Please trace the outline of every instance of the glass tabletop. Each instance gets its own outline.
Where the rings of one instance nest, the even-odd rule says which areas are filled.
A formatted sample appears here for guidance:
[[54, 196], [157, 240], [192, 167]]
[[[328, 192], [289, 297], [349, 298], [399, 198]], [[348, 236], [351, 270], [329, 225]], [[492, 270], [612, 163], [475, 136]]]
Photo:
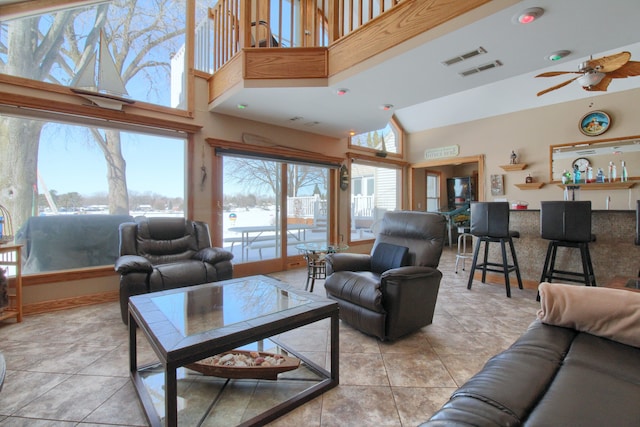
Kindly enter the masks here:
[[296, 245], [296, 249], [303, 251], [312, 252], [325, 252], [329, 253], [334, 252], [342, 252], [348, 250], [348, 246], [344, 244], [327, 244], [327, 242], [304, 242]]
[[242, 280], [231, 283], [204, 287], [186, 288], [184, 292], [172, 293], [151, 298], [151, 300], [163, 314], [183, 336], [189, 336], [241, 322], [279, 312], [309, 303], [310, 299], [298, 294], [293, 293], [262, 280]]

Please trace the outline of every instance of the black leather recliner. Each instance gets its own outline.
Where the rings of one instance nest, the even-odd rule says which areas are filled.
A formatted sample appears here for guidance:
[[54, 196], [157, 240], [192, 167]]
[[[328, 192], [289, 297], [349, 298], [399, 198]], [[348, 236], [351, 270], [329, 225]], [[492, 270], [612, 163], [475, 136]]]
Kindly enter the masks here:
[[128, 324], [128, 300], [130, 296], [146, 293], [230, 279], [232, 278], [233, 269], [231, 261], [233, 254], [220, 248], [212, 247], [207, 223], [180, 218], [169, 217], [136, 217], [133, 222], [127, 222], [120, 225], [119, 230], [120, 238], [119, 257], [116, 261], [115, 268], [120, 275], [120, 300], [122, 321]]
[[338, 302], [341, 319], [364, 333], [375, 336], [382, 340], [392, 340], [431, 324], [442, 274], [437, 268], [443, 248], [446, 234], [446, 220], [441, 214], [407, 211], [386, 212], [381, 222], [381, 227], [373, 246], [371, 254], [338, 253], [326, 255], [327, 277], [325, 283], [327, 297]]

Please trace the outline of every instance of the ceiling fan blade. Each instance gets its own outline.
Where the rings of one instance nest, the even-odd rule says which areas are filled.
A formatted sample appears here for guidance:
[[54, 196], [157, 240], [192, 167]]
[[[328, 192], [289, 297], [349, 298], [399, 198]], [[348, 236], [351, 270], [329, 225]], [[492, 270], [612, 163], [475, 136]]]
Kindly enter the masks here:
[[635, 76], [640, 76], [640, 62], [634, 61], [629, 61], [623, 66], [617, 70], [611, 72], [607, 75], [612, 78], [623, 78]]
[[537, 93], [537, 97], [547, 93], [565, 86], [579, 78], [581, 76], [577, 76], [573, 78], [557, 85], [553, 86], [542, 91]]
[[576, 74], [579, 72], [563, 71], [557, 71], [553, 72], [547, 72], [534, 76], [537, 77], [554, 77], [559, 75], [570, 74]]
[[608, 75], [607, 75], [597, 84], [592, 86], [586, 87], [582, 88], [588, 91], [607, 91], [607, 89], [612, 80], [612, 78]]
[[603, 58], [594, 59], [587, 61], [588, 66], [594, 70], [606, 73], [614, 71], [620, 68], [626, 64], [630, 59], [632, 55], [628, 52], [624, 51], [617, 54], [601, 57]]

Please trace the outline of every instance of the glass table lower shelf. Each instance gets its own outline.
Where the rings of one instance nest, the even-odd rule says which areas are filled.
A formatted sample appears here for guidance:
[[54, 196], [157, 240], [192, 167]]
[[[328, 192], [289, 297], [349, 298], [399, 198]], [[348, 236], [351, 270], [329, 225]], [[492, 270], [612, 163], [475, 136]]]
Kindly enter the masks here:
[[[251, 425], [264, 413], [287, 403], [290, 399], [301, 395], [326, 381], [326, 377], [320, 373], [306, 361], [302, 359], [297, 369], [278, 374], [278, 380], [252, 379], [231, 379], [203, 374], [184, 367], [177, 370], [178, 425], [201, 427]], [[146, 391], [161, 421], [165, 422], [165, 383], [163, 366], [158, 363], [139, 369], [139, 374]], [[264, 348], [265, 352], [287, 355], [292, 355], [279, 346], [275, 345]], [[244, 349], [256, 349], [257, 345], [244, 347]]]

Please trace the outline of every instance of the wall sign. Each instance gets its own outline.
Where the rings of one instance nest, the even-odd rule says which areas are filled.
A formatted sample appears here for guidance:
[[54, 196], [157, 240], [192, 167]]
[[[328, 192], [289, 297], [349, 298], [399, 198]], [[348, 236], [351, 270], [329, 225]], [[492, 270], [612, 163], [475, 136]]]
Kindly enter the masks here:
[[430, 149], [425, 150], [425, 160], [432, 160], [458, 156], [459, 152], [459, 145], [452, 145], [448, 146]]

